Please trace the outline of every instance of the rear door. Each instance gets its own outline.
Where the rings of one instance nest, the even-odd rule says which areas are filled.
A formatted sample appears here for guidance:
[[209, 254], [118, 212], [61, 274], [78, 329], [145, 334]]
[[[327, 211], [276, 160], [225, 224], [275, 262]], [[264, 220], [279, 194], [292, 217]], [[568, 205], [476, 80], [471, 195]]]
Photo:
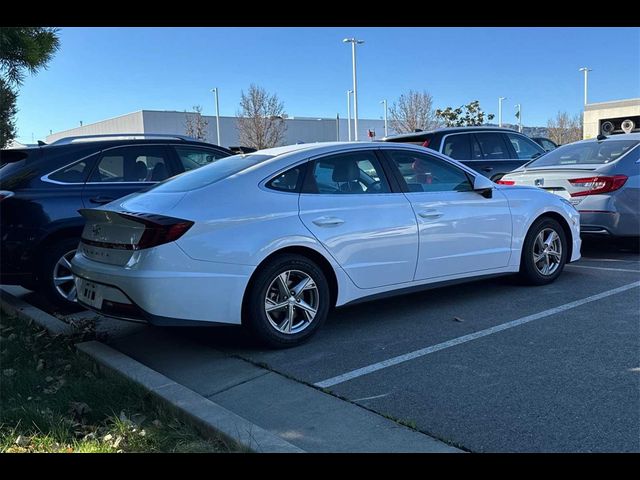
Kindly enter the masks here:
[[494, 180], [515, 169], [525, 163], [525, 160], [518, 159], [505, 134], [498, 132], [477, 132], [473, 134], [476, 143], [473, 163], [469, 164], [473, 169], [486, 176]]
[[299, 215], [305, 226], [325, 247], [359, 288], [372, 288], [412, 281], [417, 260], [418, 244], [417, 223], [410, 204], [402, 193], [392, 186], [375, 149], [370, 148], [317, 158], [310, 162], [299, 201]]
[[141, 190], [178, 173], [175, 163], [172, 159], [168, 148], [164, 145], [146, 145], [142, 144], [113, 147], [102, 151], [91, 172], [84, 187], [82, 197], [84, 208], [92, 208], [105, 204], [127, 195]]

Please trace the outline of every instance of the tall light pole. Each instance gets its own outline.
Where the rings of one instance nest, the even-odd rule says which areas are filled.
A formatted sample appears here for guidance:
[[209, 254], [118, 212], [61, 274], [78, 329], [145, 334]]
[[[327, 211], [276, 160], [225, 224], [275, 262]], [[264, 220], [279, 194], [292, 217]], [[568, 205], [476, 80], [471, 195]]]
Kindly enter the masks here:
[[502, 127], [502, 101], [506, 99], [508, 97], [499, 97], [499, 110], [498, 108], [499, 116], [499, 127]]
[[364, 40], [358, 40], [354, 38], [344, 38], [343, 43], [352, 43], [352, 65], [353, 85], [354, 107], [354, 137], [355, 141], [358, 141], [358, 111], [357, 88], [356, 63], [356, 45], [364, 44]]
[[347, 90], [346, 95], [347, 93], [347, 109], [348, 131], [348, 141], [352, 141], [351, 120], [351, 94], [354, 92], [351, 90]]
[[388, 136], [388, 131], [387, 112], [387, 100], [385, 99], [379, 102], [384, 105], [384, 127], [385, 137]]
[[519, 122], [518, 130], [521, 134], [522, 132], [522, 121], [521, 108], [521, 104], [516, 104], [515, 106], [517, 109], [516, 117], [517, 117]]
[[218, 92], [218, 88], [213, 88], [211, 91], [213, 92], [215, 96], [216, 108], [216, 123], [217, 139], [217, 143], [220, 147], [221, 145], [220, 127], [219, 120], [219, 103]]
[[583, 67], [578, 70], [584, 73], [584, 105], [586, 106], [588, 102], [587, 101], [588, 78], [588, 72], [592, 71], [592, 69], [588, 69], [588, 67]]

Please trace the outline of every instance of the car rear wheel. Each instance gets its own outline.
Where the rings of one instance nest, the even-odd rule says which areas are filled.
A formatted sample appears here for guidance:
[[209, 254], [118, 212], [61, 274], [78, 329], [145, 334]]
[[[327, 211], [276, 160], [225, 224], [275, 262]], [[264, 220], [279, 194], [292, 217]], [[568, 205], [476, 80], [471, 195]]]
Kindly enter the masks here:
[[309, 339], [320, 327], [325, 320], [330, 306], [330, 296], [328, 283], [322, 271], [315, 263], [303, 256], [286, 254], [276, 256], [258, 272], [251, 284], [247, 293], [244, 315], [244, 322], [261, 342], [271, 347], [280, 348], [295, 346]]
[[552, 282], [561, 274], [567, 259], [568, 248], [565, 234], [563, 229], [557, 221], [548, 217], [544, 217], [533, 223], [525, 239], [521, 258], [520, 277], [526, 283], [534, 285], [544, 285]]
[[50, 302], [56, 306], [71, 310], [78, 310], [81, 308], [76, 301], [76, 291], [71, 270], [71, 260], [75, 254], [78, 243], [78, 239], [72, 238], [62, 240], [47, 247], [47, 251], [44, 255], [41, 269], [39, 277], [39, 284], [38, 291]]

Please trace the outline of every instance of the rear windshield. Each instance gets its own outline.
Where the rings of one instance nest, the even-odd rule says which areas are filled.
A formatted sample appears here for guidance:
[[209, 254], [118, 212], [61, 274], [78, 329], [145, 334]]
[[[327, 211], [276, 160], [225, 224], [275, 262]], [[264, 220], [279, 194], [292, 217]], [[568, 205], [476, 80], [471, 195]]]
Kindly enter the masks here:
[[148, 191], [161, 192], [184, 192], [194, 190], [203, 187], [238, 173], [274, 157], [269, 155], [255, 154], [240, 154], [223, 158], [197, 169], [189, 171], [160, 183]]
[[[23, 181], [27, 179], [28, 175], [24, 175], [28, 172], [25, 169], [27, 162], [31, 162], [39, 157], [40, 152], [38, 148], [32, 149], [14, 149], [0, 150], [0, 188], [7, 189], [15, 188]], [[17, 174], [20, 178], [14, 178]], [[29, 171], [30, 175], [34, 172]]]
[[526, 168], [561, 165], [592, 164], [607, 164], [615, 161], [634, 147], [638, 145], [640, 142], [632, 140], [606, 140], [601, 142], [576, 143], [562, 146], [527, 164]]

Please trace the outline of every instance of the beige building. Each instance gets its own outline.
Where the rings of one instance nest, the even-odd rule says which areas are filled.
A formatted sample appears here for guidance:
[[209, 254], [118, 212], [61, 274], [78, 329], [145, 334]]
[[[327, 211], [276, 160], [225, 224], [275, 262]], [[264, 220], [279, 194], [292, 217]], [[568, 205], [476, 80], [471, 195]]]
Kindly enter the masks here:
[[[600, 133], [611, 134], [623, 133], [622, 124], [625, 120], [631, 120], [633, 123], [633, 132], [640, 132], [640, 98], [615, 101], [588, 104], [585, 106], [583, 120], [584, 124], [583, 135], [583, 139], [594, 138]], [[609, 121], [611, 124], [604, 125]]]

